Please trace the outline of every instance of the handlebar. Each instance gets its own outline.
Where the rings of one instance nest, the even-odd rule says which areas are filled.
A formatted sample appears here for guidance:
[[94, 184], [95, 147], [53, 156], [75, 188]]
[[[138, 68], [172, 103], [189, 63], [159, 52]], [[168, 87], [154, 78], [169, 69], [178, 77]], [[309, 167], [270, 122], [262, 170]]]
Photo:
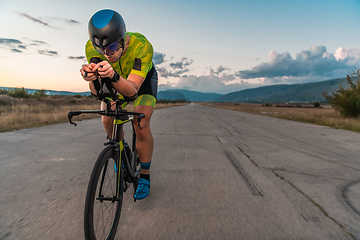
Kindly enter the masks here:
[[111, 104], [110, 100], [104, 100], [104, 101], [107, 105], [106, 109], [104, 110], [88, 110], [74, 111], [70, 111], [68, 114], [69, 123], [74, 125], [77, 126], [77, 124], [73, 122], [72, 123], [72, 118], [79, 115], [84, 114], [97, 114], [105, 116], [121, 117], [122, 116], [130, 116], [128, 115], [136, 116], [139, 128], [142, 129], [140, 123], [143, 118], [146, 116], [142, 113], [130, 112], [121, 109], [121, 105], [126, 102], [129, 102], [122, 99], [117, 99], [116, 101], [116, 105], [115, 110], [111, 110]]
[[86, 110], [82, 111], [70, 111], [68, 114], [69, 123], [74, 125], [77, 126], [77, 124], [72, 121], [72, 119], [75, 115], [76, 116], [83, 114], [97, 114], [107, 116], [113, 116], [118, 117], [126, 115], [128, 116], [129, 115], [137, 116], [137, 120], [139, 128], [142, 129], [141, 125], [140, 124], [142, 119], [146, 117], [145, 116], [143, 113], [139, 113], [123, 111], [119, 113], [115, 114], [115, 111], [111, 111], [108, 113], [106, 113], [106, 110]]

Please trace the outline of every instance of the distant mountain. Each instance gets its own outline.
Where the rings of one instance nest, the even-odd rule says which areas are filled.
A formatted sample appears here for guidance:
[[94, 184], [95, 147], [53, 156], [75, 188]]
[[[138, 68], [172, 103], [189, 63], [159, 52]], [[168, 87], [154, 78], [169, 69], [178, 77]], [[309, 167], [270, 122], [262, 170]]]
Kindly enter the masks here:
[[[48, 95], [76, 95], [87, 96], [91, 95], [90, 91], [84, 92], [79, 92], [61, 91], [49, 90], [45, 90], [45, 94]], [[40, 90], [38, 89], [31, 89], [25, 88], [29, 94], [33, 94], [35, 92]], [[9, 90], [14, 88], [4, 87], [0, 87], [0, 88]]]
[[[76, 95], [87, 96], [91, 95], [91, 92], [90, 91], [84, 92], [77, 92], [63, 91], [47, 90], [45, 90], [45, 94], [48, 95]], [[36, 89], [25, 89], [31, 94], [36, 91], [39, 91]]]
[[221, 96], [222, 96], [222, 94], [212, 93], [204, 93], [195, 91], [185, 90], [175, 89], [173, 90], [159, 91], [157, 96], [159, 100], [160, 99], [171, 100], [184, 99], [188, 101], [209, 102], [213, 101]]
[[218, 102], [240, 102], [261, 103], [265, 102], [270, 103], [280, 103], [292, 101], [326, 102], [322, 95], [323, 90], [329, 93], [334, 91], [339, 88], [338, 84], [341, 84], [342, 86], [346, 86], [346, 78], [337, 79], [319, 82], [301, 84], [287, 85], [275, 85], [243, 90], [223, 95], [213, 101]]
[[167, 90], [169, 91], [159, 91], [157, 94], [157, 99], [160, 100], [179, 100], [181, 99], [189, 101], [190, 100], [186, 98], [185, 95], [176, 91], [171, 91]]
[[[268, 103], [282, 103], [292, 101], [326, 102], [322, 95], [323, 90], [329, 93], [335, 92], [334, 91], [339, 88], [338, 83], [345, 87], [346, 87], [346, 78], [336, 79], [326, 81], [309, 83], [288, 85], [274, 85], [250, 89], [234, 92], [227, 94], [205, 93], [194, 91], [176, 89], [163, 91], [159, 91], [157, 94], [157, 99], [172, 100], [178, 100], [183, 99], [189, 101], [216, 102], [238, 102], [261, 103], [267, 102]], [[57, 91], [49, 90], [45, 90], [45, 94], [50, 95], [79, 95], [86, 96], [90, 95], [90, 91], [84, 92]], [[38, 89], [25, 89], [31, 94]]]

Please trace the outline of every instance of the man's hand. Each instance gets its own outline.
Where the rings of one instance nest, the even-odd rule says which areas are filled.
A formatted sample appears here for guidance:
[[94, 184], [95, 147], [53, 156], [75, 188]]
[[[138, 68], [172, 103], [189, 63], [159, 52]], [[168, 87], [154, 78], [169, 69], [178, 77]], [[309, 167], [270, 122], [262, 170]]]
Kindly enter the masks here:
[[85, 81], [93, 81], [97, 79], [98, 79], [98, 74], [94, 69], [96, 65], [95, 63], [92, 63], [88, 64], [83, 64], [81, 70], [80, 68], [80, 72], [82, 76]]
[[108, 78], [112, 79], [115, 73], [115, 72], [110, 64], [106, 61], [103, 61], [99, 63], [93, 68], [93, 71], [97, 71], [100, 76], [100, 77], [104, 78]]

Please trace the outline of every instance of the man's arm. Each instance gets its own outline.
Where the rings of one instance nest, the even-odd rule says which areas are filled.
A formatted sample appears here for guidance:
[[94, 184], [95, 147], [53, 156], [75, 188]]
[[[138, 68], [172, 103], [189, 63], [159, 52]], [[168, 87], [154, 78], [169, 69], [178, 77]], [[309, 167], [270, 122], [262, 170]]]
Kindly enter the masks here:
[[116, 90], [117, 91], [123, 95], [128, 96], [133, 96], [138, 93], [139, 90], [141, 86], [145, 79], [145, 78], [135, 74], [130, 74], [128, 78], [129, 79], [122, 78], [121, 75], [119, 81], [115, 83], [113, 82], [112, 84], [113, 86]]
[[93, 81], [92, 81], [90, 82], [89, 83], [89, 88], [92, 94], [96, 96], [97, 94], [96, 89], [95, 89]]
[[[129, 73], [128, 79], [126, 79], [120, 76], [119, 81], [115, 83], [113, 82], [112, 84], [116, 91], [123, 95], [128, 97], [133, 96], [138, 92], [143, 82], [144, 82], [145, 78], [140, 76], [136, 74], [131, 73], [130, 75]], [[112, 67], [107, 61], [103, 61], [99, 63], [93, 68], [93, 71], [97, 71], [102, 78], [108, 78], [112, 79], [114, 78], [115, 70], [114, 71]]]
[[98, 77], [97, 73], [93, 71], [93, 69], [96, 65], [95, 63], [92, 63], [88, 64], [84, 64], [80, 70], [82, 76], [85, 81], [89, 82], [89, 88], [92, 94], [95, 95], [97, 94], [93, 81], [98, 79]]

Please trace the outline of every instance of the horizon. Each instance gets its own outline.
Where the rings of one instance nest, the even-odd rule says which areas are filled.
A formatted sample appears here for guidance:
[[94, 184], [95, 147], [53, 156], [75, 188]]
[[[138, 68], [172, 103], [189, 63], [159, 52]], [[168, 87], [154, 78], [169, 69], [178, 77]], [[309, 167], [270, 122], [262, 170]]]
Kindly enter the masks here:
[[[359, 17], [360, 2], [355, 0], [340, 1], [328, 0], [292, 2], [256, 0], [251, 2], [245, 1], [196, 1], [170, 2], [163, 0], [157, 0], [150, 2], [140, 0], [135, 3], [123, 2], [120, 14], [124, 17], [128, 31], [143, 33], [154, 46], [154, 64], [159, 74], [159, 91], [170, 89], [186, 89], [200, 92], [224, 94], [241, 90], [279, 84], [297, 84], [343, 78], [360, 64], [360, 36]], [[112, 0], [99, 4], [88, 4], [84, 1], [73, 2], [69, 0], [53, 1], [35, 0], [31, 3], [24, 0], [2, 0], [0, 4], [0, 19], [7, 23], [0, 26], [0, 85], [5, 87], [20, 86], [27, 88], [79, 92], [88, 91], [88, 84], [80, 77], [79, 68], [85, 63], [84, 46], [88, 39], [87, 22], [96, 11], [106, 8], [118, 10], [118, 1]], [[147, 24], [151, 18], [151, 25]]]
[[[176, 88], [160, 90], [158, 90], [158, 92], [163, 91], [185, 91], [196, 92], [206, 94], [214, 94], [225, 95], [230, 94], [236, 92], [259, 88], [275, 86], [282, 85], [298, 85], [307, 84], [324, 82], [329, 81], [345, 80], [347, 78], [345, 77], [343, 78], [338, 78], [325, 80], [321, 81], [311, 82], [298, 83], [292, 84], [282, 84], [284, 83], [269, 85], [261, 86], [243, 89], [242, 90], [234, 91], [226, 93], [208, 92], [202, 92], [198, 90], [193, 90]], [[85, 93], [90, 92], [90, 90], [80, 91], [71, 91], [63, 90], [43, 89], [30, 88], [20, 87], [6, 87], [0, 86], [0, 90], [1, 88], [10, 89], [14, 89], [23, 88], [26, 90], [35, 90], [33, 91], [40, 90], [57, 92], [61, 92], [80, 93]]]

